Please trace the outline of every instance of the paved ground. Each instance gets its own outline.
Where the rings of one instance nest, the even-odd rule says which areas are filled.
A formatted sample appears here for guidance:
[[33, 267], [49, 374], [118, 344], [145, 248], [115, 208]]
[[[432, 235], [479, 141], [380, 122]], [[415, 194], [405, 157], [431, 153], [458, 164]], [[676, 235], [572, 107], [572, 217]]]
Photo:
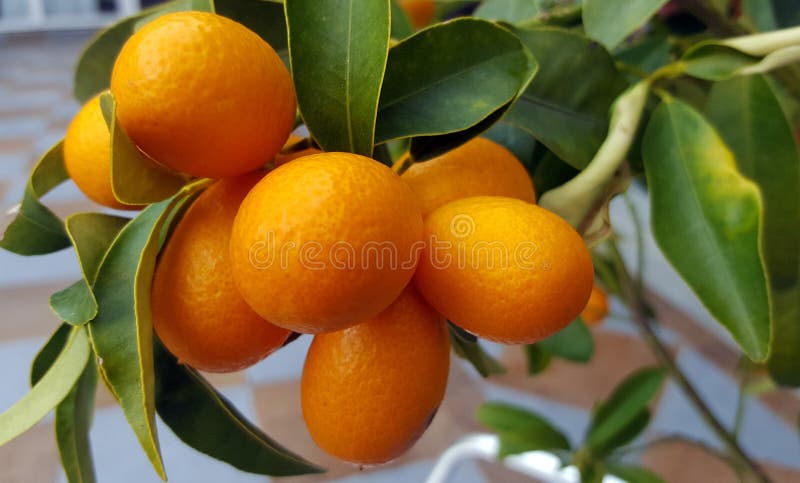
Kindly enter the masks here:
[[[299, 376], [309, 337], [304, 338], [247, 371], [213, 379], [214, 383], [248, 416], [284, 445], [331, 469], [324, 477], [294, 478], [288, 481], [422, 481], [438, 455], [462, 436], [481, 429], [473, 419], [474, 409], [485, 400], [504, 400], [542, 411], [577, 443], [585, 430], [593, 402], [607, 395], [615, 383], [637, 368], [654, 363], [646, 347], [636, 338], [621, 307], [614, 305], [615, 316], [595, 332], [597, 351], [590, 365], [557, 363], [541, 377], [526, 377], [521, 350], [492, 347], [509, 367], [509, 374], [483, 382], [472, 370], [454, 359], [446, 400], [429, 431], [409, 454], [388, 466], [362, 470], [335, 462], [315, 448], [303, 426], [299, 406]], [[39, 155], [60, 139], [78, 106], [71, 98], [71, 68], [89, 33], [0, 38], [0, 206], [3, 212], [20, 198], [28, 171]], [[27, 365], [57, 322], [47, 307], [47, 296], [79, 276], [72, 254], [66, 251], [45, 257], [24, 258], [0, 251], [0, 411], [8, 407], [27, 391]], [[648, 284], [659, 289], [663, 330], [681, 364], [724, 422], [732, 422], [737, 385], [730, 375], [737, 360], [734, 352], [716, 339], [717, 330], [697, 301], [679, 281], [648, 239]], [[742, 439], [745, 449], [763, 461], [778, 481], [800, 481], [800, 442], [794, 428], [800, 404], [791, 393], [778, 393], [764, 399], [748, 401]], [[92, 439], [100, 482], [157, 482], [119, 410], [105, 391], [100, 391]], [[33, 430], [0, 449], [0, 483], [64, 482], [52, 436], [52, 418], [48, 418]], [[683, 444], [662, 445], [641, 455], [641, 462], [662, 474], [669, 482], [735, 481], [733, 474], [713, 459]], [[263, 477], [244, 474], [186, 448], [162, 425], [159, 432], [170, 481], [178, 483], [266, 481]], [[643, 440], [680, 430], [695, 438], [717, 445], [674, 385], [666, 385], [654, 410], [653, 427]], [[528, 481], [495, 464], [465, 463], [452, 482]], [[68, 183], [46, 198], [59, 214], [98, 209]], [[616, 205], [613, 215], [624, 238], [630, 226], [625, 210]], [[633, 193], [639, 207], [644, 205], [642, 193]]]

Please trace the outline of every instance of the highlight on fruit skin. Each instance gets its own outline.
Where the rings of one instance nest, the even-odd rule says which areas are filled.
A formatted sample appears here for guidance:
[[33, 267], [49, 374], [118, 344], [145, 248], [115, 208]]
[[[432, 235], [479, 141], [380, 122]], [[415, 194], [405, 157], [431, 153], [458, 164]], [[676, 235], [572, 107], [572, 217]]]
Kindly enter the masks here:
[[536, 197], [533, 183], [527, 171], [520, 161], [505, 147], [491, 140], [478, 137], [444, 154], [430, 160], [413, 164], [402, 176], [416, 194], [424, 217], [440, 206], [458, 199], [476, 196], [505, 196], [535, 203]]
[[409, 285], [393, 304], [374, 319], [344, 330], [315, 336], [306, 358], [301, 381], [301, 397], [304, 420], [312, 437], [318, 446], [335, 457], [358, 464], [378, 464], [387, 462], [403, 454], [418, 440], [431, 422], [445, 394], [449, 367], [449, 337], [444, 319]]
[[118, 201], [114, 196], [112, 188], [111, 159], [111, 138], [108, 126], [102, 113], [98, 94], [84, 105], [75, 116], [68, 127], [63, 146], [63, 154], [65, 167], [70, 177], [81, 191], [91, 200], [104, 206], [115, 209], [128, 210], [140, 209], [140, 206], [126, 205]]
[[240, 370], [255, 364], [283, 345], [290, 333], [264, 320], [247, 305], [235, 285], [230, 264], [229, 241], [234, 218], [240, 204], [248, 192], [262, 177], [264, 173], [252, 173], [218, 181], [200, 195], [188, 210], [173, 232], [159, 258], [154, 275], [151, 292], [152, 317], [155, 330], [165, 347], [182, 362], [197, 369], [212, 372], [228, 372]]
[[580, 315], [583, 321], [590, 325], [598, 325], [605, 319], [609, 312], [608, 298], [606, 293], [599, 285], [595, 284], [593, 288], [586, 306]]
[[137, 146], [156, 161], [174, 170], [200, 177], [221, 178], [253, 171], [265, 165], [278, 153], [292, 130], [296, 111], [294, 88], [290, 74], [272, 47], [255, 33], [231, 19], [208, 12], [187, 11], [166, 14], [146, 24], [125, 42], [114, 64], [111, 81], [111, 91], [116, 101], [118, 121]]
[[411, 190], [391, 169], [369, 158], [349, 153], [321, 153], [300, 158], [271, 171], [247, 195], [235, 219], [231, 243], [231, 257], [235, 279], [244, 298], [257, 313], [274, 324], [300, 333], [317, 333], [343, 329], [374, 317], [390, 304], [410, 281], [416, 267], [422, 240], [422, 218]]
[[431, 305], [455, 324], [476, 335], [497, 342], [509, 344], [527, 344], [541, 340], [564, 328], [580, 314], [590, 296], [594, 277], [592, 262], [588, 249], [579, 234], [562, 218], [536, 205], [505, 197], [473, 197], [454, 201], [435, 210], [425, 220], [425, 237], [427, 244], [414, 279], [418, 289]]

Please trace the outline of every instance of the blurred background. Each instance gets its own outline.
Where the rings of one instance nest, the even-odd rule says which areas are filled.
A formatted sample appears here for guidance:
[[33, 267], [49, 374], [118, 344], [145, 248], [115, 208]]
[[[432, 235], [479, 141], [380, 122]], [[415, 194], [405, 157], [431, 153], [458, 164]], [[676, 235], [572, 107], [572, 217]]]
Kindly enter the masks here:
[[[247, 371], [209, 378], [244, 413], [284, 446], [330, 469], [326, 475], [285, 479], [289, 481], [424, 482], [441, 453], [468, 434], [486, 431], [474, 419], [475, 408], [489, 399], [509, 402], [540, 412], [575, 441], [581, 440], [594, 402], [607, 396], [618, 382], [640, 367], [656, 364], [647, 347], [640, 341], [621, 304], [613, 300], [610, 318], [593, 329], [597, 351], [589, 364], [576, 364], [558, 360], [543, 374], [529, 377], [523, 352], [517, 348], [487, 347], [509, 369], [507, 373], [484, 380], [465, 362], [454, 357], [446, 399], [430, 429], [410, 453], [386, 466], [362, 469], [335, 461], [316, 448], [305, 429], [300, 411], [299, 376], [310, 339], [307, 335]], [[152, 0], [0, 0], [0, 207], [4, 216], [0, 228], [10, 221], [7, 212], [20, 200], [29, 172], [41, 154], [61, 138], [78, 107], [72, 96], [72, 69], [83, 46], [99, 28], [156, 2]], [[648, 233], [644, 241], [647, 284], [653, 306], [660, 312], [660, 329], [680, 364], [722, 420], [733, 426], [739, 387], [737, 350], [659, 253]], [[59, 323], [47, 306], [48, 296], [80, 276], [73, 253], [66, 251], [42, 257], [25, 258], [0, 250], [0, 412], [7, 408], [28, 391], [28, 366], [40, 346]], [[776, 482], [800, 482], [800, 441], [797, 434], [798, 395], [789, 391], [773, 391], [748, 398], [744, 406], [741, 440], [744, 449], [760, 460]], [[100, 482], [158, 482], [112, 397], [101, 386], [91, 439]], [[0, 449], [0, 483], [65, 482], [53, 436], [51, 416], [36, 427]], [[684, 443], [669, 443], [630, 453], [630, 459], [656, 471], [669, 482], [736, 482], [733, 471], [708, 454]], [[170, 482], [267, 482], [264, 477], [242, 473], [182, 445], [163, 424], [158, 428]], [[719, 447], [677, 388], [668, 382], [659, 396], [652, 423], [642, 442], [680, 431], [688, 437]], [[494, 462], [469, 461], [457, 464], [449, 482], [533, 481]], [[65, 183], [44, 199], [60, 216], [79, 211], [97, 211], [99, 207], [86, 200], [71, 183]], [[612, 218], [629, 265], [636, 266], [632, 214], [619, 199], [613, 204]], [[633, 186], [629, 197], [644, 225], [649, 227], [647, 199], [640, 187]]]

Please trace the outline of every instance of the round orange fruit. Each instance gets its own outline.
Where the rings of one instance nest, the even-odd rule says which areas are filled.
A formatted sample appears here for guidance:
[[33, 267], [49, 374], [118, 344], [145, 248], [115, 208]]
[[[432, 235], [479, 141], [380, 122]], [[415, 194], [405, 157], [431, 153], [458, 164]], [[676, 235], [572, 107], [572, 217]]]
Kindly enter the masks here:
[[245, 299], [263, 317], [278, 325], [297, 332], [314, 333], [343, 329], [373, 317], [388, 306], [401, 292], [413, 276], [422, 242], [422, 219], [412, 191], [391, 169], [369, 158], [349, 153], [322, 153], [299, 158], [272, 171], [257, 184], [244, 200], [235, 220], [231, 242], [231, 255], [235, 279]]
[[63, 156], [66, 169], [70, 177], [84, 194], [93, 201], [104, 206], [116, 209], [137, 209], [141, 207], [123, 204], [114, 197], [112, 189], [111, 166], [111, 139], [109, 130], [102, 113], [98, 95], [86, 103], [70, 123], [63, 143]]
[[249, 191], [262, 177], [264, 173], [252, 173], [218, 181], [198, 197], [178, 224], [159, 258], [152, 285], [151, 303], [154, 328], [167, 349], [182, 362], [198, 369], [213, 372], [229, 372], [243, 369], [259, 361], [281, 346], [289, 336], [289, 331], [270, 324], [253, 311], [243, 299], [235, 285], [230, 264], [229, 243], [234, 218], [241, 202]]
[[454, 201], [437, 209], [425, 219], [425, 237], [429, 242], [421, 257], [415, 280], [416, 286], [431, 305], [455, 324], [476, 335], [497, 342], [512, 344], [526, 344], [536, 342], [562, 329], [578, 316], [586, 304], [593, 285], [593, 268], [590, 254], [580, 235], [562, 218], [538, 206], [515, 199], [502, 197], [473, 197]]
[[344, 460], [360, 464], [379, 464], [398, 457], [415, 443], [430, 423], [444, 396], [448, 377], [449, 361], [449, 338], [444, 320], [410, 285], [392, 305], [376, 317], [362, 324], [340, 331], [315, 336], [307, 356], [302, 375], [301, 394], [303, 415], [310, 433], [317, 445], [330, 454]]
[[400, 0], [399, 4], [408, 17], [413, 27], [418, 29], [426, 26], [434, 19], [436, 7], [433, 0]]
[[463, 198], [477, 196], [504, 196], [530, 202], [535, 202], [535, 191], [530, 176], [525, 168], [511, 152], [503, 146], [485, 138], [476, 138], [459, 147], [431, 160], [413, 164], [402, 176], [418, 197], [424, 215], [449, 202]]
[[586, 306], [580, 315], [584, 322], [590, 325], [597, 325], [609, 314], [609, 307], [607, 297], [607, 295], [603, 289], [597, 285], [594, 286]]
[[215, 14], [193, 11], [166, 14], [147, 24], [128, 39], [121, 50], [113, 68], [111, 87], [117, 106], [117, 118], [134, 143], [155, 160], [175, 170], [196, 176], [216, 178], [232, 176], [256, 170], [274, 157], [289, 136], [295, 119], [295, 97], [291, 77], [276, 52], [256, 34], [237, 22]]

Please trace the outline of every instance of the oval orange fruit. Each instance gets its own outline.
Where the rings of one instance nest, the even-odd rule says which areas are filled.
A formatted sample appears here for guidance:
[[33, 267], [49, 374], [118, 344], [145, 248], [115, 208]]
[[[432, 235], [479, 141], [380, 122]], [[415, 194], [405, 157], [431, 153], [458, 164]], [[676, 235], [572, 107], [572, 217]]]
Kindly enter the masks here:
[[250, 189], [261, 179], [264, 173], [253, 173], [218, 181], [198, 197], [178, 224], [168, 241], [157, 263], [152, 286], [151, 303], [154, 328], [167, 349], [182, 362], [201, 370], [213, 372], [228, 372], [243, 369], [259, 361], [281, 346], [289, 336], [289, 331], [270, 324], [253, 311], [243, 299], [235, 285], [230, 264], [229, 243], [234, 217], [241, 202]]
[[447, 384], [449, 364], [449, 338], [444, 320], [410, 285], [391, 306], [370, 321], [344, 330], [315, 336], [307, 356], [302, 375], [301, 394], [303, 415], [310, 433], [317, 445], [327, 452], [341, 459], [360, 464], [379, 464], [398, 457], [412, 446], [427, 428], [443, 398]]
[[443, 204], [462, 198], [477, 196], [504, 196], [530, 202], [535, 202], [535, 191], [530, 176], [525, 168], [511, 152], [503, 146], [490, 140], [482, 138], [476, 138], [459, 147], [431, 160], [413, 164], [402, 176], [418, 197], [423, 215], [426, 215]]
[[604, 290], [599, 286], [595, 284], [593, 288], [587, 304], [580, 315], [584, 322], [590, 325], [597, 325], [609, 314], [609, 308], [607, 296]]
[[296, 106], [293, 85], [288, 71], [272, 47], [256, 34], [237, 22], [212, 13], [192, 11], [166, 14], [147, 24], [126, 41], [114, 65], [110, 88], [116, 101], [118, 120], [135, 144], [157, 161], [175, 170], [201, 177], [221, 178], [254, 171], [272, 159], [287, 139], [294, 123]]
[[117, 209], [139, 209], [139, 206], [121, 204], [114, 196], [112, 189], [111, 166], [111, 137], [101, 109], [98, 94], [84, 105], [70, 123], [63, 143], [63, 156], [66, 169], [70, 177], [84, 194], [93, 201], [107, 207]]
[[527, 344], [543, 339], [562, 329], [578, 316], [588, 300], [593, 285], [593, 268], [590, 254], [580, 235], [562, 218], [538, 206], [515, 199], [500, 197], [473, 197], [455, 201], [438, 208], [425, 219], [425, 235], [428, 245], [422, 255], [415, 278], [416, 286], [431, 305], [455, 324], [476, 335], [498, 342], [512, 344]]
[[299, 158], [272, 171], [256, 185], [243, 202], [235, 220], [231, 242], [231, 252], [235, 279], [243, 296], [258, 314], [276, 324], [296, 332], [315, 333], [342, 329], [373, 317], [388, 306], [401, 292], [413, 275], [421, 246], [422, 219], [411, 189], [387, 167], [369, 158], [349, 153], [322, 153]]

